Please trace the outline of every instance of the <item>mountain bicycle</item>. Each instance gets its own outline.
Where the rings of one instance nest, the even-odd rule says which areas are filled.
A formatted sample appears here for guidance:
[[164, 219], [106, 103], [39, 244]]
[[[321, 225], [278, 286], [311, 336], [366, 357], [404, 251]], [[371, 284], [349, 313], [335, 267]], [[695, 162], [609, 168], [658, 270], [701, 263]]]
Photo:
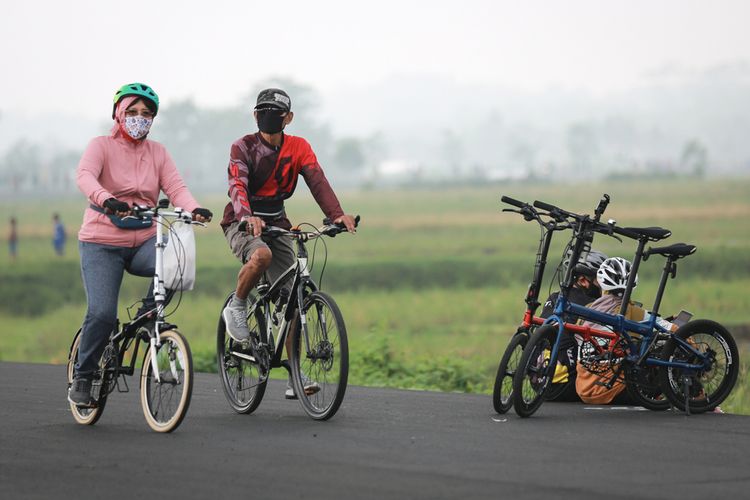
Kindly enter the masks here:
[[[160, 200], [159, 207], [133, 207], [131, 218], [139, 219], [152, 216], [156, 227], [156, 249], [154, 283], [154, 306], [138, 312], [135, 318], [120, 327], [118, 321], [100, 358], [98, 370], [94, 374], [91, 393], [95, 404], [89, 407], [85, 407], [70, 403], [70, 408], [76, 422], [85, 425], [93, 425], [101, 418], [109, 395], [116, 390], [120, 392], [130, 392], [126, 377], [135, 373], [141, 343], [146, 345], [142, 358], [140, 377], [140, 399], [146, 421], [153, 431], [165, 433], [171, 432], [177, 428], [185, 417], [191, 400], [193, 381], [193, 368], [191, 351], [188, 342], [175, 325], [165, 321], [165, 308], [167, 300], [167, 293], [164, 286], [163, 255], [166, 244], [164, 232], [170, 233], [174, 222], [189, 224], [206, 225], [192, 220], [192, 214], [179, 208], [168, 210], [169, 200]], [[81, 336], [80, 328], [72, 340], [67, 367], [68, 389], [72, 384]]]
[[[647, 243], [659, 241], [672, 235], [669, 230], [656, 227], [645, 228], [619, 227], [611, 219], [606, 225], [586, 215], [575, 214], [536, 200], [535, 207], [572, 219], [574, 229], [571, 262], [577, 262], [589, 232], [623, 236], [638, 242], [619, 314], [608, 314], [571, 303], [566, 299], [572, 283], [572, 270], [570, 266], [552, 316], [530, 337], [521, 357], [513, 382], [513, 405], [518, 416], [529, 417], [540, 407], [553, 375], [562, 335], [571, 333], [563, 324], [563, 317], [577, 317], [610, 327], [611, 332], [582, 328], [578, 332], [580, 349], [579, 362], [587, 369], [595, 373], [613, 373], [605, 385], [610, 388], [619, 380], [623, 380], [629, 395], [645, 407], [654, 410], [665, 410], [671, 404], [687, 413], [708, 411], [716, 407], [728, 396], [735, 384], [739, 368], [736, 344], [727, 330], [717, 323], [706, 320], [691, 321], [672, 333], [656, 322], [667, 279], [676, 277], [676, 261], [695, 252], [695, 246], [680, 243], [665, 247], [644, 249]], [[625, 317], [640, 262], [651, 255], [663, 255], [666, 259], [650, 318], [640, 322], [629, 320]]]
[[[286, 235], [295, 240], [297, 261], [272, 283], [263, 277], [248, 301], [247, 321], [251, 338], [247, 345], [235, 341], [228, 335], [223, 317], [220, 313], [217, 331], [217, 360], [222, 387], [232, 410], [247, 415], [257, 409], [264, 395], [271, 368], [283, 367], [291, 374], [294, 390], [305, 412], [314, 420], [327, 420], [334, 416], [343, 401], [348, 379], [348, 340], [343, 315], [332, 297], [319, 289], [309, 273], [306, 243], [324, 236], [334, 237], [347, 229], [341, 224], [333, 224], [325, 219], [323, 227], [305, 232], [298, 227], [289, 230], [267, 225], [261, 235], [270, 238]], [[282, 360], [286, 339], [290, 339], [289, 359]], [[222, 306], [222, 310], [234, 296], [232, 291]], [[355, 225], [361, 219], [357, 215]]]

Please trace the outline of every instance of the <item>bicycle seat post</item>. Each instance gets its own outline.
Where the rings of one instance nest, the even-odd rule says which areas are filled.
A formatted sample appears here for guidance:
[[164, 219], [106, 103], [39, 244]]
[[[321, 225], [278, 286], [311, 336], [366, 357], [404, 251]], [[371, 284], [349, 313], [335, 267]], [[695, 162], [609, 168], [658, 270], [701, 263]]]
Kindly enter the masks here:
[[644, 253], [644, 249], [647, 242], [648, 238], [644, 236], [639, 238], [636, 252], [632, 264], [625, 290], [623, 294], [623, 298], [619, 313], [621, 316], [625, 316], [627, 311], [638, 270]]
[[674, 277], [676, 272], [676, 264], [674, 256], [667, 256], [660, 280], [659, 286], [657, 292], [652, 310], [654, 316], [658, 315], [658, 313], [665, 289], [667, 281], [670, 276]]

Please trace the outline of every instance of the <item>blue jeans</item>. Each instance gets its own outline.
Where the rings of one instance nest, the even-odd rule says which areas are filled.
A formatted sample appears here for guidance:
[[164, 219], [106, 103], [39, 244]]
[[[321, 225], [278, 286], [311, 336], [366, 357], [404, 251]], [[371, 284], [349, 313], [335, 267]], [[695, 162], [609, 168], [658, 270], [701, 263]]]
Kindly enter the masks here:
[[[83, 324], [75, 373], [75, 377], [91, 377], [98, 366], [101, 355], [108, 341], [110, 333], [117, 327], [117, 308], [120, 288], [125, 270], [132, 275], [153, 278], [155, 270], [155, 246], [156, 236], [134, 248], [120, 247], [79, 241], [82, 277], [87, 299], [87, 309]], [[153, 303], [153, 280], [152, 280], [145, 300]]]

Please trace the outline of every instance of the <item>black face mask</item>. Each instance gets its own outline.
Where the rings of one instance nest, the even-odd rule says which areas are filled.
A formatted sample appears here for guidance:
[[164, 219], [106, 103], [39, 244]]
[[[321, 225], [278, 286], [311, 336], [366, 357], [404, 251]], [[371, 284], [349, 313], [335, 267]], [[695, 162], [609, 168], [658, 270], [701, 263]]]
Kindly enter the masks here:
[[283, 129], [283, 122], [286, 116], [282, 116], [282, 111], [269, 110], [271, 111], [257, 111], [257, 121], [259, 129], [262, 132], [270, 134], [275, 134], [281, 132]]
[[589, 297], [593, 299], [597, 299], [602, 296], [601, 295], [601, 290], [596, 286], [592, 284], [587, 288], [585, 290], [585, 294]]

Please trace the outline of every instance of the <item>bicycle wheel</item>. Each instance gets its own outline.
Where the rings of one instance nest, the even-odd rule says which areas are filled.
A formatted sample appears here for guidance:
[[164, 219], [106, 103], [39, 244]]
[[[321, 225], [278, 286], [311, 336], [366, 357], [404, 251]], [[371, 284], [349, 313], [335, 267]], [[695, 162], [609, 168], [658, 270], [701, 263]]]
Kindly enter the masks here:
[[497, 372], [494, 385], [493, 396], [493, 405], [496, 412], [502, 414], [506, 413], [513, 405], [513, 378], [518, 366], [523, 350], [527, 343], [529, 337], [528, 333], [523, 332], [514, 335], [511, 339], [501, 359]]
[[[241, 351], [238, 344], [226, 333], [226, 325], [223, 317], [220, 313], [217, 331], [217, 354], [218, 370], [225, 395], [232, 409], [236, 412], [242, 414], [248, 414], [254, 411], [259, 405], [263, 397], [267, 382], [267, 374], [262, 377], [258, 362], [251, 355]], [[260, 339], [260, 332], [266, 332], [265, 320], [261, 309], [256, 309], [254, 314], [248, 316], [248, 328], [253, 336]], [[222, 307], [222, 310], [233, 297], [232, 293]]]
[[[167, 433], [172, 431], [178, 427], [187, 413], [192, 394], [193, 374], [192, 355], [188, 344], [184, 337], [176, 330], [168, 330], [160, 334], [161, 345], [156, 348], [156, 358], [152, 360], [152, 352], [149, 344], [146, 349], [141, 374], [141, 403], [147, 423], [154, 431]], [[157, 381], [154, 364], [160, 379]]]
[[705, 361], [690, 349], [671, 338], [664, 346], [662, 357], [663, 361], [697, 364], [704, 364], [704, 368], [699, 370], [690, 370], [677, 367], [662, 367], [659, 373], [659, 379], [666, 396], [673, 405], [684, 412], [688, 406], [690, 412], [699, 413], [712, 410], [726, 399], [735, 385], [739, 370], [739, 360], [737, 346], [731, 334], [720, 324], [710, 320], [696, 320], [688, 323], [678, 329], [673, 335], [685, 341], [705, 358]]
[[519, 368], [514, 375], [513, 384], [513, 405], [517, 414], [522, 417], [529, 417], [540, 407], [544, 400], [544, 396], [554, 374], [554, 368], [556, 364], [556, 359], [551, 359], [550, 355], [557, 336], [558, 329], [557, 325], [543, 325], [536, 330], [529, 339], [519, 362]]
[[[106, 390], [100, 393], [96, 408], [83, 408], [69, 402], [70, 408], [75, 421], [80, 424], [85, 425], [93, 425], [99, 420], [103, 413], [106, 403], [108, 393]], [[68, 388], [72, 384], [75, 365], [77, 362], [81, 333], [81, 329], [79, 329], [74, 338], [70, 351], [67, 367], [67, 372]]]
[[292, 376], [295, 392], [305, 412], [314, 420], [327, 420], [335, 414], [343, 400], [346, 389], [348, 376], [348, 344], [346, 330], [342, 314], [333, 299], [326, 293], [318, 291], [310, 294], [305, 300], [303, 306], [307, 328], [307, 339], [303, 334], [298, 311], [292, 335], [292, 347], [291, 356]]

